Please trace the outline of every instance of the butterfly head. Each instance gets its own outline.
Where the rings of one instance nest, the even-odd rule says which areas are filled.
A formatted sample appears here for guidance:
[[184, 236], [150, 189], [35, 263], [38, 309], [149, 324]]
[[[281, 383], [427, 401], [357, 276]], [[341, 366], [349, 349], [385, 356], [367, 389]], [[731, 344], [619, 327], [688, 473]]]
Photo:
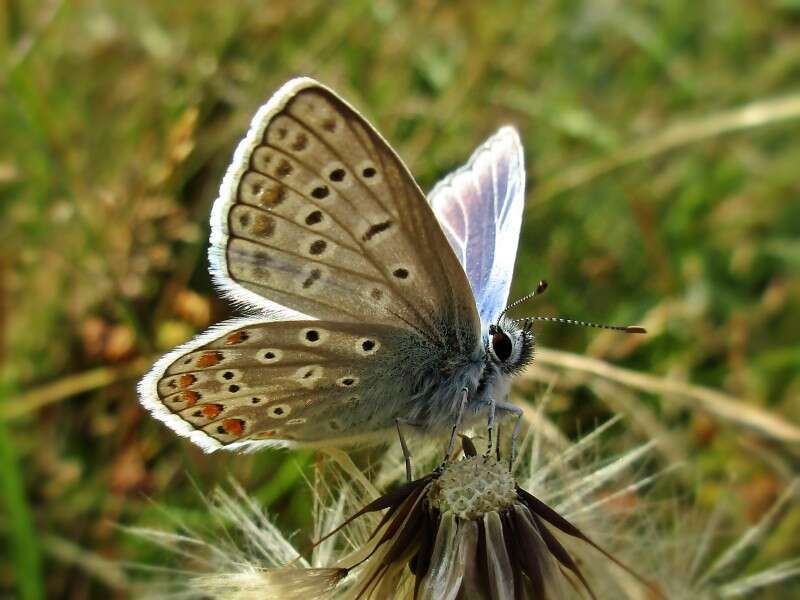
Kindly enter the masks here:
[[488, 329], [488, 337], [486, 343], [487, 359], [501, 371], [508, 374], [512, 374], [522, 370], [532, 361], [535, 339], [531, 321], [526, 320], [520, 321], [515, 321], [501, 317], [496, 324], [491, 324]]
[[619, 326], [594, 323], [559, 317], [535, 316], [512, 320], [504, 316], [510, 309], [540, 295], [548, 288], [547, 281], [541, 280], [534, 291], [511, 303], [502, 311], [494, 324], [489, 325], [486, 346], [486, 351], [488, 359], [503, 372], [510, 374], [520, 371], [532, 361], [535, 337], [533, 330], [533, 321], [539, 321], [561, 323], [632, 333], [646, 333], [644, 328], [637, 326]]

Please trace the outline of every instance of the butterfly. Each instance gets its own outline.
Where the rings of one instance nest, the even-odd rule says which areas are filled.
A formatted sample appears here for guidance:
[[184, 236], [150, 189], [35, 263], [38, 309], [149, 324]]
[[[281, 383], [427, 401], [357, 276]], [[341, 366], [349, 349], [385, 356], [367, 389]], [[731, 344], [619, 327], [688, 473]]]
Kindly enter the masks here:
[[250, 450], [268, 446], [335, 445], [380, 439], [401, 420], [431, 431], [446, 429], [458, 415], [500, 408], [519, 413], [506, 399], [512, 377], [532, 360], [534, 345], [532, 319], [512, 320], [504, 316], [518, 244], [525, 194], [525, 171], [521, 140], [513, 127], [504, 127], [482, 144], [463, 167], [443, 179], [426, 198], [397, 154], [366, 119], [330, 89], [307, 77], [286, 82], [255, 115], [247, 135], [237, 148], [212, 209], [209, 258], [213, 280], [222, 293], [250, 315], [219, 324], [161, 358], [137, 386], [141, 402], [158, 419], [205, 450]]

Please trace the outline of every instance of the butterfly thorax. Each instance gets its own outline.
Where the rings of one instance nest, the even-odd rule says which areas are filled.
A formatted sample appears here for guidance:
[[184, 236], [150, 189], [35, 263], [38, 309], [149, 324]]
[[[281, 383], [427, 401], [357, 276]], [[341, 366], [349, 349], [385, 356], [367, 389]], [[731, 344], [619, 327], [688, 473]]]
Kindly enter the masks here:
[[435, 327], [437, 335], [432, 337], [406, 331], [392, 342], [395, 356], [402, 356], [402, 360], [393, 360], [385, 367], [392, 374], [384, 373], [375, 381], [384, 381], [393, 388], [382, 394], [386, 402], [396, 404], [392, 412], [381, 410], [377, 413], [384, 418], [391, 413], [391, 420], [380, 425], [393, 426], [393, 418], [400, 418], [414, 422], [426, 429], [443, 429], [450, 426], [463, 389], [467, 387], [472, 397], [478, 387], [486, 365], [484, 348], [476, 333], [469, 329], [454, 326], [446, 320], [440, 320], [441, 326]]

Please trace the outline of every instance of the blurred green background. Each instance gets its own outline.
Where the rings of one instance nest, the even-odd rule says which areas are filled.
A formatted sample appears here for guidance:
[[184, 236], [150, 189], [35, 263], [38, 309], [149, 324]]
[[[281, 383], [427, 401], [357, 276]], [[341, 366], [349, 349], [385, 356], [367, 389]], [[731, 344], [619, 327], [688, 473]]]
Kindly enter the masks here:
[[[758, 435], [745, 426], [671, 394], [573, 375], [560, 364], [548, 415], [571, 437], [618, 411], [625, 414], [626, 432], [613, 440], [621, 449], [658, 433], [662, 441], [654, 469], [683, 459], [676, 490], [701, 512], [724, 506], [730, 539], [762, 515], [797, 472], [800, 362], [800, 1], [643, 1], [587, 0], [487, 3], [410, 2], [225, 2], [5, 0], [0, 7], [0, 321], [3, 353], [0, 422], [0, 597], [127, 597], [131, 585], [116, 561], [162, 561], [157, 550], [120, 531], [117, 524], [158, 526], [165, 519], [159, 505], [179, 509], [187, 522], [203, 523], [205, 513], [192, 484], [205, 491], [233, 475], [290, 531], [308, 528], [310, 497], [302, 475], [315, 461], [312, 452], [207, 456], [150, 418], [138, 405], [133, 384], [157, 355], [233, 312], [211, 288], [206, 259], [209, 211], [225, 168], [254, 111], [289, 77], [310, 74], [335, 89], [363, 112], [399, 151], [426, 190], [500, 125], [512, 122], [523, 134], [529, 175], [527, 209], [512, 295], [523, 294], [541, 277], [552, 286], [535, 311], [609, 322], [645, 324], [650, 335], [626, 337], [576, 328], [540, 327], [540, 344], [571, 351], [673, 382], [690, 382], [723, 392], [731, 405], [755, 408], [773, 419]], [[768, 537], [747, 568], [756, 569], [800, 554], [800, 511], [794, 509]], [[798, 594], [797, 584], [784, 584], [774, 597]], [[543, 388], [526, 386], [529, 400]]]

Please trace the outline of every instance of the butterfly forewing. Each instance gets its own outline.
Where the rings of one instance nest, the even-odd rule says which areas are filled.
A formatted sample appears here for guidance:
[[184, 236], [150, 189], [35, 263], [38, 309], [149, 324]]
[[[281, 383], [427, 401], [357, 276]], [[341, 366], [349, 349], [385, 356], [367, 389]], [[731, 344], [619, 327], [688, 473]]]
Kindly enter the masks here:
[[394, 152], [364, 119], [330, 91], [311, 80], [300, 80], [278, 95], [272, 110], [257, 118], [244, 152], [237, 152], [239, 180], [229, 181], [228, 195], [223, 187], [220, 215], [222, 232], [212, 250], [212, 259], [221, 263], [217, 270], [227, 288], [237, 284], [260, 297], [316, 318], [381, 323], [404, 323], [435, 336], [438, 323], [445, 319], [468, 331], [478, 331], [478, 318], [466, 276], [453, 254], [421, 191]]
[[239, 320], [206, 333], [186, 348], [165, 357], [156, 367], [152, 385], [156, 393], [153, 407], [162, 413], [155, 415], [168, 422], [180, 433], [188, 434], [204, 448], [256, 446], [278, 441], [311, 444], [325, 440], [344, 439], [368, 432], [369, 426], [358, 418], [360, 408], [374, 400], [376, 370], [392, 355], [394, 342], [403, 335], [395, 328], [381, 325], [364, 326], [350, 322], [333, 322], [314, 320], [265, 322], [254, 320]]
[[506, 304], [515, 260], [524, 203], [525, 173], [522, 146], [516, 131], [510, 127], [503, 127], [474, 152], [467, 164], [449, 175], [432, 190], [430, 201], [453, 249], [468, 275], [482, 320], [487, 324], [493, 322]]

